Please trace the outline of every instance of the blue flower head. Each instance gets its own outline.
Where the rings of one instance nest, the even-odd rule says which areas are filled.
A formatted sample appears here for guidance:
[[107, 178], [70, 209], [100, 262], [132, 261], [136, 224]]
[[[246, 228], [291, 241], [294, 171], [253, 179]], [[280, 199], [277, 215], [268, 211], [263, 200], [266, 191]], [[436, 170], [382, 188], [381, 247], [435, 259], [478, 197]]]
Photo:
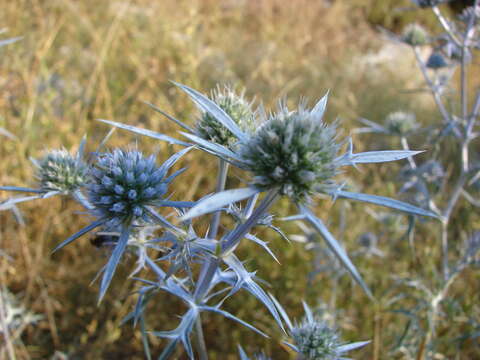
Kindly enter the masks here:
[[154, 205], [163, 198], [167, 191], [169, 179], [165, 177], [167, 169], [162, 167], [158, 168], [155, 163], [155, 156], [144, 157], [141, 152], [133, 150], [127, 151], [115, 148], [114, 152], [100, 153], [96, 166], [91, 172], [92, 182], [88, 186], [88, 197], [94, 208], [94, 212], [98, 217], [118, 223], [130, 223], [140, 219], [148, 221], [148, 211], [146, 207]]
[[437, 52], [433, 52], [428, 59], [426, 63], [426, 67], [435, 70], [447, 67], [449, 65], [448, 64], [444, 57], [441, 53]]

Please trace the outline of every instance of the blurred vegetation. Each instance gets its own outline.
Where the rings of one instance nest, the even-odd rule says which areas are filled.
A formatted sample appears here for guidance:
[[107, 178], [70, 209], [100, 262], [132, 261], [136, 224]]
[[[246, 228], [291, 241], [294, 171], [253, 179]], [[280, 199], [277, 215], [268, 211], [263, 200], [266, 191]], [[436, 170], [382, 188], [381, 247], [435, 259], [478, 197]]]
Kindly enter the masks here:
[[[312, 101], [331, 90], [327, 119], [341, 118], [346, 135], [357, 125], [358, 116], [381, 122], [389, 112], [401, 109], [414, 112], [423, 125], [439, 120], [429, 97], [407, 91], [422, 84], [409, 50], [388, 44], [376, 31], [376, 24], [397, 31], [413, 20], [435, 28], [435, 21], [426, 13], [391, 9], [410, 6], [409, 0], [299, 1], [171, 0], [87, 1], [0, 0], [0, 27], [7, 27], [11, 36], [25, 36], [22, 41], [0, 49], [0, 126], [17, 135], [20, 141], [0, 140], [0, 184], [31, 185], [34, 181], [28, 157], [39, 157], [45, 148], [57, 147], [76, 148], [83, 134], [87, 134], [92, 152], [109, 129], [94, 120], [102, 117], [172, 134], [178, 130], [143, 104], [143, 99], [184, 120], [196, 116], [191, 102], [167, 81], [174, 80], [208, 93], [217, 83], [230, 83], [246, 88], [246, 95], [262, 101], [268, 109], [275, 105], [276, 99], [286, 95], [293, 104], [303, 95]], [[135, 302], [133, 281], [121, 281], [131, 267], [127, 261], [101, 306], [96, 305], [97, 285], [89, 285], [107, 258], [103, 251], [92, 246], [87, 237], [52, 257], [50, 249], [86, 222], [73, 204], [54, 199], [22, 204], [28, 227], [20, 227], [9, 213], [0, 213], [0, 247], [14, 259], [0, 258], [0, 279], [31, 310], [45, 317], [37, 325], [28, 327], [15, 344], [18, 359], [48, 359], [63, 354], [70, 359], [144, 359], [138, 330], [118, 324]], [[386, 257], [356, 257], [354, 261], [380, 302], [374, 305], [347, 277], [342, 277], [336, 293], [338, 325], [348, 340], [374, 339], [374, 345], [353, 355], [357, 358], [402, 358], [389, 355], [408, 319], [391, 311], [385, 300], [398, 291], [392, 277], [434, 273], [439, 257], [435, 225], [418, 227], [416, 258], [398, 229], [385, 227], [364, 210], [369, 206], [326, 201], [318, 205], [318, 214], [338, 230], [340, 212], [346, 214], [346, 232], [336, 231], [350, 251], [357, 248], [356, 238], [367, 230], [382, 233], [378, 244]], [[333, 291], [328, 274], [318, 274], [313, 283], [306, 282], [314, 255], [297, 243], [288, 244], [273, 232], [261, 232], [281, 260], [281, 267], [249, 243], [242, 245], [241, 254], [251, 268], [272, 285], [271, 290], [291, 313], [300, 317], [302, 298], [314, 305], [329, 302]], [[270, 317], [251, 296], [242, 293], [227, 302], [229, 311], [277, 337], [267, 341], [220, 317], [207, 315], [205, 336], [212, 359], [236, 359], [236, 343], [241, 343], [250, 354], [262, 347], [276, 359], [290, 358]], [[175, 198], [196, 199], [214, 188], [215, 161], [197, 152], [189, 154], [182, 163], [190, 168], [175, 184]], [[457, 316], [440, 330], [454, 339], [471, 328], [464, 314], [473, 314], [479, 322], [479, 274], [467, 273], [452, 292]], [[402, 164], [384, 164], [348, 174], [363, 192], [395, 197], [399, 187], [393, 182]], [[147, 328], [156, 330], [173, 328], [182, 309], [174, 299], [162, 294], [153, 305]], [[480, 356], [471, 339], [442, 345], [450, 359], [458, 352], [463, 360]], [[458, 239], [463, 238], [480, 225], [479, 218], [468, 206], [459, 211]], [[400, 148], [392, 139], [355, 135], [356, 149]], [[172, 148], [143, 138], [137, 142], [140, 149], [159, 150], [164, 160]], [[124, 132], [117, 132], [109, 144], [134, 144], [137, 140]], [[286, 233], [300, 233], [295, 224], [281, 224]], [[152, 337], [155, 354], [165, 343]], [[275, 209], [280, 217], [290, 212], [285, 205]], [[232, 175], [231, 186], [238, 180]]]

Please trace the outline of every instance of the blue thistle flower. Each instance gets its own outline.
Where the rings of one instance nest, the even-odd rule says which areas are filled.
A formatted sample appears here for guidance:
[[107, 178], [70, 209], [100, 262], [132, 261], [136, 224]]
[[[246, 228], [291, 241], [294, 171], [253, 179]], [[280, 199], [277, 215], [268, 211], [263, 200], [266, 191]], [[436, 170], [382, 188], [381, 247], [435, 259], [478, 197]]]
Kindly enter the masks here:
[[448, 66], [448, 64], [444, 57], [441, 53], [437, 52], [433, 52], [428, 59], [426, 63], [426, 67], [435, 70], [443, 68]]
[[140, 219], [149, 221], [149, 211], [146, 207], [154, 205], [163, 199], [167, 191], [169, 179], [165, 177], [167, 170], [156, 167], [154, 154], [145, 158], [141, 152], [133, 150], [129, 151], [116, 149], [112, 152], [100, 154], [95, 167], [91, 172], [91, 182], [87, 187], [89, 200], [94, 208], [94, 212], [97, 217], [111, 221], [118, 224], [123, 223], [130, 223]]
[[303, 201], [317, 189], [331, 185], [331, 180], [337, 173], [337, 166], [335, 162], [340, 146], [337, 142], [337, 129], [335, 124], [327, 125], [322, 120], [322, 115], [315, 111], [306, 109], [302, 103], [297, 110], [291, 111], [281, 103], [277, 113], [271, 114], [258, 130], [240, 149], [241, 156], [247, 164], [247, 169], [251, 171], [254, 175], [252, 183], [257, 189], [266, 190], [278, 187], [281, 193], [290, 197], [297, 201]]
[[118, 230], [119, 236], [109, 260], [105, 268], [100, 287], [99, 301], [105, 295], [120, 260], [127, 247], [134, 227], [148, 225], [148, 223], [156, 223], [173, 230], [183, 231], [170, 223], [152, 208], [160, 205], [180, 208], [192, 205], [185, 202], [179, 202], [164, 200], [169, 183], [185, 169], [180, 170], [171, 175], [166, 177], [168, 171], [178, 159], [192, 148], [186, 148], [170, 157], [166, 162], [158, 168], [155, 163], [155, 156], [145, 157], [141, 152], [134, 150], [127, 151], [118, 149], [98, 155], [96, 163], [90, 172], [90, 180], [87, 186], [88, 198], [91, 205], [90, 210], [98, 219], [68, 238], [56, 247], [54, 251], [61, 249], [78, 238], [94, 229], [102, 226], [108, 229]]

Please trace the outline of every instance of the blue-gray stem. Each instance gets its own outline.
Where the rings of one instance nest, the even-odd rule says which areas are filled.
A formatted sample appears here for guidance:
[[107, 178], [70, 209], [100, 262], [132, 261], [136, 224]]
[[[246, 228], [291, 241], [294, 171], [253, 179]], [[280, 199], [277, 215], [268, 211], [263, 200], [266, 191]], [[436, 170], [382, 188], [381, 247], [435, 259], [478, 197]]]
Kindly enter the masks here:
[[[224, 190], [226, 182], [228, 170], [228, 163], [220, 158], [219, 161], [219, 167], [216, 188], [216, 194]], [[217, 210], [213, 215], [210, 226], [209, 230], [208, 237], [212, 239], [216, 238], [218, 231], [219, 223], [220, 225], [221, 210]]]
[[[194, 297], [199, 301], [202, 299], [209, 287], [218, 266], [218, 260], [212, 257], [207, 259], [202, 268], [197, 286], [195, 289]], [[196, 335], [198, 344], [197, 349], [200, 360], [207, 360], [208, 358], [202, 327], [200, 315], [196, 321], [195, 328], [196, 326]], [[215, 188], [216, 193], [224, 191], [228, 172], [228, 163], [220, 158], [219, 160], [219, 166], [217, 178], [216, 189]], [[218, 230], [220, 222], [221, 212], [220, 210], [213, 214], [208, 234], [208, 237], [213, 239], [217, 237]]]
[[265, 197], [260, 204], [254, 211], [247, 219], [243, 224], [239, 224], [232, 232], [227, 235], [223, 242], [223, 246], [222, 251], [224, 254], [235, 248], [240, 241], [269, 209], [275, 202], [278, 198], [279, 194], [279, 188], [274, 188], [267, 193]]
[[[222, 243], [222, 255], [226, 254], [237, 246], [240, 241], [250, 230], [275, 202], [279, 194], [279, 189], [274, 189], [269, 191], [260, 204], [247, 219], [244, 223], [239, 224], [235, 229], [226, 236]], [[201, 302], [203, 298], [210, 288], [210, 285], [220, 263], [219, 258], [210, 257], [205, 263], [202, 268], [194, 295], [197, 302]]]

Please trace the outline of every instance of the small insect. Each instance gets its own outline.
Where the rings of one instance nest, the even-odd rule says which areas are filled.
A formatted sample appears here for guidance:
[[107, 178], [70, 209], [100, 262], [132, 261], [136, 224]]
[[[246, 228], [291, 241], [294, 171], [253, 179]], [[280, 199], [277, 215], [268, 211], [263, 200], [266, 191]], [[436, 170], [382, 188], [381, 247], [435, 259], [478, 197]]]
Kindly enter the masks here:
[[100, 248], [104, 246], [110, 246], [115, 244], [118, 240], [119, 236], [117, 233], [107, 232], [98, 232], [94, 234], [94, 235], [90, 240], [91, 245], [96, 246], [94, 247]]

